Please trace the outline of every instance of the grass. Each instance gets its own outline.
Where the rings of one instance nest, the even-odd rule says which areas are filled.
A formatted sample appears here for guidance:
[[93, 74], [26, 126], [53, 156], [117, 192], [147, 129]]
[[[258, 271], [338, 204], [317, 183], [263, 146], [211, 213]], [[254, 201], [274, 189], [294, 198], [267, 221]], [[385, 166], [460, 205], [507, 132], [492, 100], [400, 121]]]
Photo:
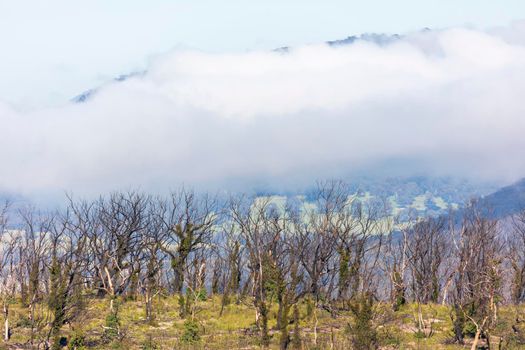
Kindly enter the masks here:
[[[87, 304], [86, 310], [74, 324], [63, 327], [62, 335], [69, 338], [75, 333], [84, 335], [86, 348], [101, 349], [229, 349], [259, 349], [258, 334], [255, 329], [255, 310], [249, 300], [228, 305], [220, 316], [221, 304], [221, 296], [215, 296], [199, 303], [195, 319], [199, 326], [200, 341], [193, 344], [182, 344], [180, 340], [185, 331], [185, 320], [179, 317], [178, 296], [168, 297], [157, 297], [154, 301], [155, 319], [151, 322], [146, 322], [144, 304], [142, 300], [119, 301], [119, 317], [123, 334], [122, 340], [105, 343], [101, 341], [104, 331], [105, 319], [109, 312], [109, 300], [92, 298]], [[423, 305], [423, 316], [428, 325], [432, 323], [433, 335], [429, 337], [418, 336], [416, 324], [417, 304], [407, 304], [394, 313], [387, 304], [376, 305], [379, 316], [375, 322], [382, 349], [470, 349], [469, 345], [462, 346], [446, 343], [451, 336], [452, 326], [449, 307], [440, 305]], [[334, 319], [328, 312], [318, 310], [318, 349], [330, 348], [332, 341], [335, 349], [350, 349], [349, 337], [346, 330], [353, 320], [349, 313], [343, 312]], [[12, 329], [12, 337], [8, 343], [0, 343], [0, 349], [14, 349], [28, 343], [31, 333], [27, 309], [18, 304], [12, 304], [9, 316]], [[303, 341], [303, 349], [314, 349], [313, 339], [314, 318], [308, 315], [306, 303], [300, 302], [299, 307], [301, 336]], [[494, 334], [509, 334], [517, 313], [523, 315], [525, 311], [524, 307], [502, 307], [499, 322]], [[279, 333], [274, 329], [276, 325], [277, 304], [273, 303], [270, 309], [271, 349], [278, 349]], [[525, 346], [509, 345], [503, 349], [525, 349]], [[295, 325], [290, 325], [289, 330], [293, 331]], [[47, 332], [44, 328], [40, 336]], [[47, 311], [43, 310], [41, 314], [45, 315]]]

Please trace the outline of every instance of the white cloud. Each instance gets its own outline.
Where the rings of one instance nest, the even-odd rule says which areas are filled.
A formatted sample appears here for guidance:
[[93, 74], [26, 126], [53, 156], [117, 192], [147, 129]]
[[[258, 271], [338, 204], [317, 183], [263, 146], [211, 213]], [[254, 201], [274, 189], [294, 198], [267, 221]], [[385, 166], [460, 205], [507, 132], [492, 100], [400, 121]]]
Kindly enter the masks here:
[[126, 186], [159, 189], [174, 187], [181, 182], [209, 186], [277, 179], [290, 184], [372, 168], [388, 172], [394, 162], [408, 174], [415, 171], [510, 180], [525, 175], [522, 153], [525, 148], [525, 109], [522, 95], [525, 85], [525, 31], [518, 23], [514, 27], [485, 32], [462, 29], [416, 33], [385, 47], [365, 42], [335, 48], [322, 45], [298, 47], [285, 54], [276, 52], [254, 52], [231, 54], [213, 54], [191, 51], [176, 51], [160, 57], [151, 64], [146, 75], [105, 86], [86, 103], [30, 112], [17, 112], [0, 103], [0, 165], [0, 188], [28, 193], [64, 190], [95, 192]]

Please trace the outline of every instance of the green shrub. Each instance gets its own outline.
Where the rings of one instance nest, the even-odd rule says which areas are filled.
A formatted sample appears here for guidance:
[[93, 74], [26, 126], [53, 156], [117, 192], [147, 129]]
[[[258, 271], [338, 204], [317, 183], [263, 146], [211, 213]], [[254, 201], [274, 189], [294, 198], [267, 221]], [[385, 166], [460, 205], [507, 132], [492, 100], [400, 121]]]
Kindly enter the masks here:
[[68, 349], [73, 350], [81, 350], [85, 349], [85, 335], [82, 331], [78, 330], [75, 330], [70, 337], [70, 339], [68, 343]]
[[468, 337], [472, 338], [475, 336], [477, 329], [474, 323], [470, 321], [467, 321], [464, 327], [464, 335]]
[[207, 292], [205, 288], [201, 288], [196, 294], [196, 300], [201, 301], [206, 301], [207, 299]]
[[28, 317], [24, 316], [19, 316], [21, 317], [17, 319], [15, 323], [16, 327], [25, 328], [30, 328], [32, 324], [30, 319]]
[[426, 338], [426, 334], [421, 330], [418, 330], [414, 332], [414, 337], [417, 339], [422, 339]]
[[200, 341], [199, 328], [199, 326], [197, 322], [191, 320], [187, 320], [184, 324], [184, 331], [181, 340], [184, 343], [192, 344]]
[[370, 294], [364, 294], [355, 297], [350, 303], [350, 308], [354, 319], [353, 323], [348, 325], [347, 332], [349, 333], [352, 344], [355, 349], [366, 350], [378, 349], [378, 335], [373, 323], [375, 316], [375, 312], [373, 296]]
[[120, 320], [117, 314], [115, 313], [109, 313], [105, 320], [104, 338], [107, 340], [112, 340], [118, 337], [120, 332], [119, 333], [120, 325]]
[[309, 320], [311, 319], [314, 312], [314, 308], [315, 308], [314, 302], [311, 297], [307, 297], [309, 298], [306, 298], [306, 315]]

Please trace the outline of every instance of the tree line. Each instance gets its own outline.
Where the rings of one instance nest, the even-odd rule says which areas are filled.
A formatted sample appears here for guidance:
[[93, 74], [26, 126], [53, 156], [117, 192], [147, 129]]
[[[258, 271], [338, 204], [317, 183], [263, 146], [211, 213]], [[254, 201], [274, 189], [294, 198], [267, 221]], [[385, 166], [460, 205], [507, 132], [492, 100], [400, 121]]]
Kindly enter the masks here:
[[178, 190], [163, 198], [135, 191], [117, 192], [92, 200], [78, 200], [68, 195], [66, 207], [55, 211], [40, 211], [33, 207], [10, 209], [8, 203], [0, 212], [0, 292], [3, 308], [5, 341], [10, 339], [9, 308], [13, 300], [19, 300], [28, 311], [32, 344], [41, 344], [45, 347], [60, 348], [61, 329], [78, 318], [90, 298], [107, 299], [107, 315], [104, 333], [107, 338], [122, 336], [119, 321], [119, 304], [129, 299], [142, 301], [146, 321], [155, 320], [154, 298], [178, 295], [178, 314], [190, 323], [198, 320], [199, 302], [204, 296], [215, 295], [221, 299], [221, 314], [230, 303], [249, 303], [253, 306], [255, 326], [262, 346], [270, 343], [269, 317], [271, 305], [277, 305], [277, 328], [281, 349], [300, 347], [301, 339], [298, 316], [298, 302], [306, 302], [314, 322], [312, 330], [315, 343], [318, 336], [317, 314], [322, 311], [336, 318], [343, 312], [350, 312], [354, 317], [352, 342], [356, 349], [373, 349], [378, 347], [375, 331], [372, 326], [374, 304], [384, 303], [396, 311], [408, 302], [418, 304], [417, 326], [422, 336], [431, 336], [432, 330], [421, 311], [421, 304], [445, 304], [450, 306], [454, 330], [451, 341], [463, 344], [466, 337], [473, 337], [475, 345], [482, 338], [490, 343], [502, 304], [521, 304], [525, 299], [525, 212], [500, 220], [488, 215], [490, 208], [480, 208], [475, 201], [459, 212], [434, 218], [395, 217], [386, 200], [361, 200], [353, 195], [343, 181], [319, 182], [311, 198], [295, 197], [278, 203], [270, 197], [234, 195], [226, 199], [185, 189]]

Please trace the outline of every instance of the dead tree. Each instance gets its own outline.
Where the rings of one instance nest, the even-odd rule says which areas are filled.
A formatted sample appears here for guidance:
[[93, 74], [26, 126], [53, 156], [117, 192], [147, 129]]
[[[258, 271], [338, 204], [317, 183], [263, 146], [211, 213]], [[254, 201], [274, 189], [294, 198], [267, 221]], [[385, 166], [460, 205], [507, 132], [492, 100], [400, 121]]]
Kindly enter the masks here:
[[472, 324], [473, 334], [466, 334], [474, 337], [473, 350], [481, 337], [490, 340], [489, 334], [498, 317], [498, 305], [501, 294], [502, 279], [502, 244], [499, 231], [498, 221], [486, 217], [476, 203], [472, 203], [464, 212], [459, 232], [454, 233], [457, 262], [454, 280], [453, 309], [453, 319], [455, 339], [458, 343], [463, 343], [465, 335], [465, 325]]
[[[240, 300], [240, 290], [242, 275], [242, 259], [244, 252], [244, 246], [241, 242], [241, 237], [237, 231], [236, 226], [231, 222], [226, 222], [221, 225], [220, 233], [216, 236], [215, 248], [216, 246], [216, 258], [223, 270], [222, 275], [222, 288], [221, 308], [220, 315], [222, 316], [225, 307], [231, 303], [231, 299], [233, 296], [238, 303]], [[212, 284], [212, 288], [214, 283], [221, 283], [214, 278], [214, 282]]]
[[217, 222], [219, 209], [216, 200], [206, 195], [198, 195], [192, 191], [184, 189], [171, 194], [169, 200], [159, 202], [157, 216], [162, 224], [161, 243], [160, 248], [168, 255], [173, 276], [171, 283], [173, 292], [179, 295], [180, 316], [185, 317], [188, 310], [184, 294], [185, 276], [194, 253], [210, 244], [214, 227]]
[[511, 284], [511, 299], [514, 304], [519, 304], [525, 301], [525, 211], [522, 211], [511, 218], [511, 231], [509, 236], [508, 234], [508, 256], [510, 261], [510, 265], [512, 273]]
[[275, 255], [279, 247], [281, 228], [278, 224], [279, 214], [269, 198], [260, 198], [250, 201], [245, 198], [236, 198], [231, 200], [230, 209], [231, 218], [235, 223], [245, 244], [248, 256], [253, 302], [256, 311], [255, 320], [260, 332], [262, 346], [268, 346], [270, 341], [268, 325], [270, 300], [270, 295], [275, 289], [275, 282], [278, 277], [278, 271], [276, 267]]
[[351, 300], [354, 296], [362, 294], [374, 289], [373, 285], [378, 272], [378, 264], [384, 239], [392, 229], [392, 223], [386, 212], [383, 201], [364, 202], [359, 200], [350, 200], [348, 206], [344, 207], [338, 215], [333, 229], [338, 238], [339, 266], [339, 296], [346, 300]]
[[67, 210], [61, 215], [56, 217], [53, 223], [49, 234], [50, 254], [50, 260], [48, 264], [50, 285], [48, 299], [48, 305], [53, 315], [47, 338], [48, 342], [52, 339], [52, 349], [61, 349], [59, 334], [61, 327], [66, 324], [70, 324], [81, 315], [84, 308], [83, 291], [83, 274], [86, 270], [87, 262], [85, 258], [85, 253], [88, 248], [88, 236], [80, 227], [81, 223]]
[[382, 254], [383, 266], [384, 274], [389, 277], [389, 286], [390, 290], [389, 297], [390, 302], [394, 311], [398, 311], [400, 307], [407, 302], [407, 297], [406, 274], [408, 261], [407, 256], [408, 239], [407, 238], [408, 234], [406, 228], [402, 228], [399, 230], [394, 230], [388, 234], [386, 240]]
[[[41, 286], [47, 286], [43, 283], [45, 270], [44, 262], [48, 254], [49, 243], [48, 238], [54, 216], [37, 211], [33, 208], [30, 207], [19, 210], [19, 214], [22, 221], [20, 252], [20, 263], [25, 270], [22, 276], [27, 276], [27, 281], [21, 279], [21, 290], [27, 290], [22, 301], [28, 308], [29, 315], [28, 317], [31, 324], [31, 337], [30, 341], [33, 345], [36, 336], [40, 333], [46, 321], [41, 313], [36, 314], [38, 310], [37, 305], [42, 299]], [[45, 341], [45, 338], [38, 341]]]
[[330, 223], [334, 214], [332, 206], [322, 196], [323, 191], [321, 185], [315, 194], [316, 206], [308, 206], [306, 202], [298, 203], [299, 208], [295, 214], [291, 216], [292, 234], [288, 238], [300, 264], [304, 291], [309, 305], [309, 314], [313, 319], [314, 343], [317, 343], [318, 327], [318, 308], [332, 298], [335, 289], [336, 271], [336, 249], [337, 237], [330, 228]]
[[8, 231], [8, 213], [9, 205], [7, 202], [0, 210], [0, 297], [2, 301], [4, 320], [4, 341], [9, 341], [11, 334], [9, 322], [9, 306], [15, 297], [17, 277], [15, 253], [20, 242], [20, 237], [17, 231]]
[[140, 256], [142, 231], [147, 228], [148, 209], [150, 198], [144, 195], [133, 192], [127, 193], [114, 193], [107, 198], [100, 198], [92, 208], [95, 214], [89, 217], [96, 221], [93, 225], [94, 230], [90, 233], [89, 242], [95, 261], [94, 267], [100, 283], [98, 288], [102, 295], [110, 295], [110, 312], [116, 313], [114, 302], [116, 298], [125, 292], [137, 272], [138, 262]]
[[155, 214], [155, 207], [153, 207], [150, 213], [150, 219], [148, 223], [147, 229], [143, 230], [142, 235], [142, 247], [141, 258], [142, 264], [146, 266], [140, 270], [145, 271], [139, 275], [139, 284], [143, 292], [144, 298], [146, 321], [152, 323], [155, 317], [153, 310], [153, 300], [162, 290], [161, 281], [160, 281], [165, 255], [162, 254], [161, 245], [162, 223]]
[[179, 191], [172, 193], [169, 200], [160, 204], [158, 215], [163, 224], [162, 244], [161, 249], [170, 257], [173, 274], [173, 280], [172, 285], [175, 293], [182, 293], [184, 285], [184, 277], [189, 257], [195, 250], [207, 244], [211, 241], [212, 231], [217, 219], [217, 214], [218, 208], [216, 200], [206, 195], [199, 196], [192, 191], [184, 189]]
[[447, 248], [446, 231], [446, 219], [442, 217], [437, 218], [431, 218], [419, 221], [412, 227], [408, 230], [407, 259], [412, 275], [411, 285], [412, 292], [417, 302], [425, 304], [438, 302], [443, 280], [442, 272], [442, 263], [447, 257], [448, 252]]

